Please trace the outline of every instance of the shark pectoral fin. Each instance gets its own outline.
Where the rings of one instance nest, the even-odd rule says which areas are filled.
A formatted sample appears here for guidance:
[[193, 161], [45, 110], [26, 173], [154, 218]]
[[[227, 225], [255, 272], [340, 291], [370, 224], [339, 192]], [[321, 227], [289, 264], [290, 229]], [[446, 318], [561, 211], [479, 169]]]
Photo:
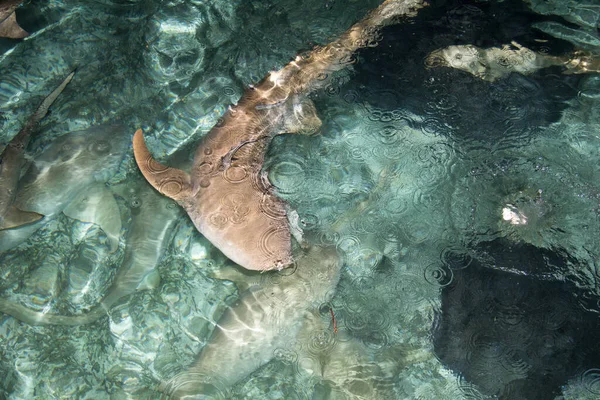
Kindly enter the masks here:
[[307, 98], [300, 99], [295, 97], [289, 104], [290, 110], [285, 114], [284, 125], [284, 131], [287, 133], [299, 133], [307, 135], [312, 135], [321, 127], [322, 123], [318, 116], [313, 102]]
[[66, 216], [83, 222], [97, 224], [107, 236], [111, 253], [117, 250], [122, 226], [119, 208], [115, 199], [111, 192], [102, 184], [95, 184], [83, 191], [62, 211]]
[[0, 230], [15, 228], [25, 225], [33, 223], [43, 218], [43, 215], [38, 213], [34, 212], [23, 211], [13, 206], [12, 206], [0, 224]]
[[10, 16], [0, 23], [0, 37], [4, 37], [14, 39], [21, 39], [29, 36], [29, 33], [22, 29], [17, 22], [15, 13], [13, 12]]
[[207, 275], [213, 279], [232, 281], [236, 286], [240, 294], [252, 287], [260, 283], [261, 273], [244, 269], [236, 266], [227, 265], [229, 266], [222, 266]]
[[143, 135], [142, 130], [138, 129], [135, 133], [133, 139], [133, 149], [136, 162], [140, 170], [148, 182], [157, 190], [162, 194], [179, 202], [191, 197], [192, 189], [190, 175], [181, 170], [165, 166], [154, 160], [147, 147]]

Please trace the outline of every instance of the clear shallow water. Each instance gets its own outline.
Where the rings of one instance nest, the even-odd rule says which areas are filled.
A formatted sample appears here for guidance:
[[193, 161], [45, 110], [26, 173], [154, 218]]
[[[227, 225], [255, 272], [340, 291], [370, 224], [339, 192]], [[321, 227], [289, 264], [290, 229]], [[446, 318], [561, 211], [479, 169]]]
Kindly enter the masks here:
[[[341, 398], [375, 383], [388, 398], [594, 399], [600, 396], [597, 262], [598, 256], [598, 74], [566, 75], [556, 66], [526, 76], [516, 73], [490, 83], [452, 67], [426, 68], [424, 59], [431, 51], [459, 43], [486, 48], [516, 41], [536, 51], [559, 55], [577, 48], [597, 53], [598, 4], [593, 2], [439, 1], [419, 15], [413, 24], [385, 28], [378, 47], [359, 51], [352, 67], [331, 77], [330, 85], [313, 96], [324, 125], [317, 136], [282, 136], [273, 142], [265, 166], [280, 195], [296, 209], [311, 243], [334, 244], [345, 256], [341, 279], [329, 303], [317, 304], [298, 335], [290, 335], [289, 345], [275, 350], [272, 361], [230, 387], [218, 388], [215, 398]], [[158, 398], [160, 385], [187, 368], [209, 339], [214, 325], [245, 285], [278, 279], [277, 274], [236, 277], [238, 285], [217, 278], [231, 263], [205, 240], [180, 210], [145, 184], [134, 165], [129, 140], [137, 126], [148, 131], [148, 145], [158, 157], [176, 154], [174, 164], [186, 165], [195, 144], [244, 89], [315, 43], [325, 43], [377, 5], [378, 1], [286, 2], [150, 2], [144, 1], [32, 2], [19, 10], [18, 19], [34, 36], [22, 42], [1, 41], [0, 86], [2, 141], [7, 143], [50, 90], [76, 65], [77, 73], [35, 135], [29, 151], [37, 166], [63, 166], [19, 199], [43, 207], [47, 218], [34, 226], [0, 233], [1, 296], [34, 310], [63, 315], [82, 315], [99, 304], [124, 270], [139, 270], [140, 289], [109, 305], [109, 314], [88, 325], [33, 327], [3, 315], [0, 336], [2, 396], [10, 398]], [[82, 221], [72, 208], [95, 205], [90, 199], [101, 198], [95, 223]], [[527, 216], [527, 224], [512, 224], [502, 218], [504, 209]], [[30, 168], [22, 182], [37, 182], [38, 172]], [[334, 310], [339, 333], [334, 333], [329, 309]], [[354, 357], [360, 358], [360, 369], [348, 367]], [[117, 213], [121, 225], [106, 222]], [[319, 363], [322, 372], [307, 367]], [[100, 126], [82, 134], [73, 132]]]

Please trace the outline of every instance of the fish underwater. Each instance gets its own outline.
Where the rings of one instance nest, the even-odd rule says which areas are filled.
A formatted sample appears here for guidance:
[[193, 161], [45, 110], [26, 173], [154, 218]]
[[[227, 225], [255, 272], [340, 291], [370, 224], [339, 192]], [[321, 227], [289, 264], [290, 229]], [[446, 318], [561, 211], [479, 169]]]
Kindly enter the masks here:
[[304, 317], [308, 317], [310, 311], [329, 301], [339, 280], [342, 262], [335, 248], [313, 246], [298, 257], [295, 273], [280, 275], [276, 272], [270, 272], [266, 281], [260, 285], [251, 287], [241, 294], [240, 299], [223, 314], [215, 328], [209, 341], [202, 350], [197, 360], [188, 370], [169, 381], [162, 389], [170, 398], [177, 399], [195, 395], [207, 390], [206, 384], [216, 386], [219, 391], [232, 385], [272, 359], [275, 350], [287, 348], [301, 329]]
[[22, 29], [19, 25], [16, 20], [15, 10], [23, 3], [23, 0], [0, 0], [0, 38], [2, 37], [14, 39], [21, 39], [29, 36], [29, 33]]
[[19, 182], [14, 204], [18, 209], [44, 215], [45, 219], [18, 229], [0, 231], [0, 251], [5, 251], [16, 246], [26, 240], [47, 221], [66, 209], [69, 204], [76, 199], [79, 194], [92, 184], [99, 182], [105, 182], [114, 175], [125, 154], [129, 138], [123, 134], [123, 128], [117, 125], [100, 125], [85, 130], [67, 133], [54, 141], [38, 156], [33, 161]]
[[262, 271], [285, 268], [293, 262], [291, 234], [301, 241], [300, 229], [293, 224], [293, 215], [284, 201], [275, 196], [273, 187], [262, 169], [265, 153], [273, 136], [285, 133], [313, 133], [322, 125], [312, 101], [305, 96], [325, 85], [327, 76], [348, 66], [355, 51], [376, 41], [378, 29], [393, 22], [396, 17], [414, 15], [425, 3], [421, 0], [387, 0], [331, 43], [314, 49], [305, 57], [298, 57], [280, 70], [271, 73], [258, 84], [249, 88], [237, 104], [231, 107], [201, 142], [195, 153], [191, 174], [179, 169], [164, 166], [154, 159], [145, 144], [142, 130], [136, 131], [133, 140], [134, 155], [139, 168], [149, 183], [161, 193], [175, 200], [184, 208], [199, 231], [216, 247], [234, 262], [247, 269]]
[[433, 51], [427, 57], [425, 62], [427, 67], [431, 68], [445, 66], [465, 71], [483, 80], [492, 82], [505, 77], [514, 72], [520, 73], [524, 75], [530, 75], [541, 69], [556, 66], [564, 67], [564, 72], [568, 74], [576, 74], [600, 72], [600, 58], [578, 51], [569, 56], [555, 56], [535, 52], [513, 41], [510, 45], [505, 45], [501, 47], [493, 47], [484, 49], [471, 45], [455, 45]]
[[181, 212], [172, 201], [156, 193], [145, 181], [127, 181], [112, 189], [126, 200], [132, 211], [132, 220], [125, 239], [126, 245], [124, 259], [111, 284], [101, 301], [87, 312], [77, 315], [60, 315], [32, 310], [22, 305], [0, 297], [0, 311], [10, 315], [31, 325], [68, 325], [73, 326], [91, 323], [102, 317], [107, 315], [111, 307], [120, 299], [142, 288], [147, 289], [159, 283], [159, 279], [151, 279], [158, 261], [164, 250], [164, 242], [174, 226]]
[[[313, 105], [301, 104], [304, 99], [300, 96], [319, 86], [317, 75], [332, 72], [345, 66], [344, 61], [357, 49], [373, 40], [379, 27], [391, 22], [394, 16], [411, 16], [425, 3], [418, 1], [401, 1], [388, 0], [352, 27], [337, 40], [316, 50], [304, 59], [297, 59], [279, 71], [272, 73], [254, 88], [250, 89], [236, 106], [229, 109], [223, 120], [208, 134], [196, 152], [191, 176], [183, 171], [163, 166], [154, 160], [146, 147], [140, 129], [134, 135], [134, 150], [137, 163], [147, 180], [160, 192], [174, 199], [184, 207], [201, 233], [227, 256], [246, 269], [263, 271], [284, 266], [280, 264], [282, 254], [291, 259], [290, 230], [285, 230], [279, 245], [269, 253], [257, 254], [256, 250], [265, 251], [249, 240], [249, 236], [260, 237], [254, 225], [248, 223], [232, 231], [225, 223], [217, 231], [207, 224], [211, 212], [224, 213], [223, 218], [237, 217], [235, 210], [225, 213], [219, 200], [238, 189], [247, 202], [240, 202], [256, 219], [263, 218], [266, 223], [273, 218], [260, 209], [261, 200], [272, 198], [271, 202], [279, 206], [278, 230], [288, 229], [285, 204], [276, 198], [268, 181], [261, 173], [263, 158], [270, 139], [280, 133], [301, 131], [301, 123], [307, 120], [318, 121]], [[272, 279], [245, 291], [237, 302], [225, 312], [216, 325], [211, 337], [191, 367], [162, 385], [161, 389], [169, 399], [193, 398], [226, 389], [273, 359], [277, 349], [284, 349], [297, 338], [300, 332], [310, 336], [311, 312], [332, 298], [339, 279], [342, 262], [336, 249], [307, 245], [296, 251], [295, 271], [289, 276], [280, 276], [281, 272], [270, 271], [266, 276]], [[348, 378], [348, 367], [361, 369], [365, 363], [355, 344], [340, 345], [342, 353], [330, 359], [305, 366], [307, 371], [340, 386]], [[364, 391], [369, 398], [386, 398], [368, 384]], [[228, 172], [245, 179], [227, 180]], [[336, 375], [335, 366], [346, 372]], [[350, 352], [353, 361], [343, 352], [343, 348]], [[238, 184], [245, 181], [245, 185], [240, 190]], [[334, 368], [324, 368], [328, 362]]]
[[[314, 107], [306, 95], [326, 84], [325, 76], [349, 66], [353, 52], [377, 41], [379, 28], [394, 22], [396, 17], [413, 16], [425, 3], [421, 0], [387, 0], [329, 45], [316, 48], [304, 58], [298, 57], [279, 71], [271, 73], [255, 87], [248, 89], [238, 104], [230, 108], [222, 119], [206, 136], [196, 151], [191, 174], [159, 164], [149, 153], [140, 129], [134, 135], [133, 144], [136, 161], [146, 180], [159, 192], [180, 204], [203, 235], [226, 256], [244, 268], [262, 272], [260, 284], [242, 292], [238, 301], [229, 308], [219, 320], [210, 338], [191, 367], [161, 385], [160, 391], [171, 398], [191, 398], [206, 391], [206, 379], [219, 390], [231, 386], [271, 360], [277, 351], [298, 338], [312, 339], [312, 331], [324, 327], [315, 314], [316, 309], [330, 300], [335, 292], [343, 264], [336, 248], [311, 245], [296, 248], [293, 258], [291, 239], [293, 231], [288, 220], [293, 212], [277, 197], [262, 168], [266, 151], [272, 138], [281, 133], [314, 133], [321, 124]], [[88, 174], [80, 177], [70, 176], [68, 165], [53, 173], [49, 170], [61, 159], [60, 147], [37, 163], [24, 185], [18, 202], [43, 212], [55, 213], [64, 210], [80, 191], [68, 186], [78, 179], [88, 179], [85, 187], [99, 179], [90, 179], [99, 168], [81, 167]], [[118, 297], [133, 292], [151, 271], [155, 259], [140, 256], [136, 267], [123, 265], [103, 301], [82, 316], [67, 316], [37, 312], [5, 299], [0, 299], [0, 310], [32, 325], [46, 324], [75, 325], [90, 322], [102, 316]], [[338, 351], [318, 356], [317, 363], [303, 366], [308, 372], [332, 381], [332, 385], [341, 385], [349, 378], [347, 368], [360, 368], [365, 359], [356, 344], [347, 343], [337, 346]], [[169, 224], [153, 221], [154, 211], [141, 201], [139, 222], [138, 238], [126, 237], [127, 245], [145, 243], [155, 251], [159, 246], [143, 233], [159, 238], [169, 230]], [[98, 144], [67, 146], [64, 152], [65, 163], [78, 156], [71, 154], [74, 148], [97, 148]], [[44, 197], [55, 197], [59, 205], [44, 210]], [[63, 176], [57, 182], [50, 181], [56, 172]]]
[[25, 150], [29, 142], [32, 133], [47, 113], [50, 107], [74, 76], [74, 71], [63, 80], [61, 84], [46, 97], [18, 134], [11, 140], [5, 148], [0, 157], [0, 230], [14, 228], [37, 221], [44, 216], [36, 212], [28, 212], [14, 207], [14, 202], [21, 171], [25, 162]]

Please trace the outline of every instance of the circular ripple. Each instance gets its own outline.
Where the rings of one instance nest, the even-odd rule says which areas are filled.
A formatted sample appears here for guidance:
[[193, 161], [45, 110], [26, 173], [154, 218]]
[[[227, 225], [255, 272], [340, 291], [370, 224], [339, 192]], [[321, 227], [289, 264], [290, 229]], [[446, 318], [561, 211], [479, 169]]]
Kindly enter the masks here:
[[228, 216], [228, 218], [232, 223], [237, 224], [243, 223], [246, 219], [247, 215], [250, 213], [250, 209], [247, 205], [247, 200], [242, 193], [231, 193], [222, 199], [223, 212]]
[[320, 225], [320, 220], [318, 216], [314, 214], [306, 213], [305, 213], [301, 215], [300, 219], [300, 223], [303, 229], [309, 231], [313, 230], [319, 227]]
[[227, 168], [223, 174], [223, 178], [227, 181], [231, 183], [238, 183], [244, 181], [249, 175], [247, 171], [244, 167], [240, 166], [231, 166]]
[[167, 179], [160, 182], [158, 189], [160, 193], [167, 193], [172, 196], [179, 194], [184, 188], [185, 184], [181, 179], [175, 178]]
[[269, 173], [269, 181], [275, 186], [279, 192], [286, 194], [293, 194], [298, 192], [301, 190], [306, 179], [305, 172], [305, 167], [301, 162], [288, 161], [284, 161], [272, 166]]
[[146, 165], [150, 173], [157, 174], [164, 172], [170, 168], [168, 167], [163, 165], [154, 160], [151, 156], [149, 156], [146, 161]]
[[281, 252], [280, 249], [280, 243], [289, 240], [289, 232], [283, 227], [270, 227], [260, 236], [258, 243], [259, 250], [263, 253], [265, 257], [270, 258]]
[[379, 350], [388, 346], [389, 342], [389, 339], [387, 335], [384, 331], [371, 331], [366, 335], [362, 337], [361, 336], [361, 340], [365, 345], [367, 347], [374, 350]]
[[594, 368], [595, 369], [590, 369], [584, 372], [581, 379], [586, 390], [593, 394], [600, 395], [600, 369]]
[[454, 247], [450, 246], [443, 249], [440, 255], [440, 258], [443, 264], [452, 270], [458, 270], [466, 268], [470, 265], [472, 261], [472, 257], [468, 253], [466, 248]]
[[212, 399], [228, 399], [224, 390], [225, 385], [206, 375], [198, 373], [188, 372], [190, 373], [183, 373], [176, 376], [168, 382], [162, 390], [169, 398], [183, 398], [199, 396], [206, 397]]
[[320, 237], [320, 241], [322, 245], [333, 245], [339, 241], [339, 237], [340, 237], [339, 233], [335, 232], [323, 232]]
[[335, 345], [335, 338], [333, 337], [333, 333], [328, 330], [322, 330], [314, 333], [310, 338], [307, 345], [308, 352], [314, 355], [318, 355], [325, 354], [331, 351]]
[[227, 96], [232, 96], [236, 94], [237, 92], [235, 88], [231, 86], [225, 86], [223, 89], [223, 93]]
[[404, 214], [408, 208], [408, 204], [406, 200], [398, 197], [393, 197], [395, 198], [390, 199], [386, 202], [384, 204], [385, 209], [390, 213], [396, 216]]
[[219, 212], [215, 212], [209, 216], [209, 223], [215, 227], [219, 229], [220, 229], [224, 228], [227, 224], [228, 220], [227, 216], [223, 213]]
[[505, 354], [501, 361], [502, 367], [509, 372], [511, 377], [527, 378], [527, 372], [531, 369], [531, 365], [524, 360], [521, 356], [518, 351], [514, 350], [508, 350]]
[[268, 217], [272, 219], [287, 219], [287, 214], [283, 205], [281, 201], [277, 198], [271, 195], [263, 195], [259, 204], [259, 209]]
[[294, 351], [289, 349], [283, 348], [278, 348], [274, 350], [273, 356], [274, 354], [274, 359], [286, 365], [293, 365], [297, 364], [298, 360], [298, 354]]
[[425, 269], [424, 275], [427, 282], [433, 285], [442, 287], [448, 285], [452, 282], [453, 278], [453, 273], [451, 269], [443, 265], [435, 264], [429, 264]]

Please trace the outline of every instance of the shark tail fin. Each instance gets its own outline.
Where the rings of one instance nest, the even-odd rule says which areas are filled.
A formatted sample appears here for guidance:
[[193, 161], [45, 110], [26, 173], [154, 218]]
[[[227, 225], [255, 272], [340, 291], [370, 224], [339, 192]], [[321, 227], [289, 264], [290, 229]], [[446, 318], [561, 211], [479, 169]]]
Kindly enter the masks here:
[[4, 218], [0, 223], [0, 230], [15, 228], [35, 222], [44, 217], [41, 214], [34, 212], [23, 211], [13, 206], [8, 211]]
[[12, 39], [21, 39], [29, 36], [29, 33], [22, 29], [17, 22], [15, 13], [13, 12], [10, 16], [0, 23], [0, 37], [4, 37]]
[[30, 120], [30, 123], [36, 123], [40, 121], [47, 114], [50, 107], [56, 99], [62, 92], [72, 79], [76, 71], [72, 71], [60, 84], [60, 85], [53, 90], [42, 102], [33, 115]]
[[97, 306], [85, 314], [70, 316], [64, 316], [55, 314], [51, 314], [32, 310], [25, 306], [11, 301], [7, 299], [0, 298], [0, 313], [7, 314], [27, 324], [37, 326], [57, 325], [68, 326], [75, 326], [87, 324], [94, 322], [100, 318], [107, 315], [107, 311], [101, 306]]
[[135, 133], [133, 139], [133, 149], [136, 162], [140, 170], [148, 182], [157, 190], [162, 194], [178, 202], [182, 202], [191, 196], [192, 192], [191, 180], [189, 174], [181, 170], [165, 166], [157, 162], [150, 153], [145, 143], [142, 130], [138, 129]]

